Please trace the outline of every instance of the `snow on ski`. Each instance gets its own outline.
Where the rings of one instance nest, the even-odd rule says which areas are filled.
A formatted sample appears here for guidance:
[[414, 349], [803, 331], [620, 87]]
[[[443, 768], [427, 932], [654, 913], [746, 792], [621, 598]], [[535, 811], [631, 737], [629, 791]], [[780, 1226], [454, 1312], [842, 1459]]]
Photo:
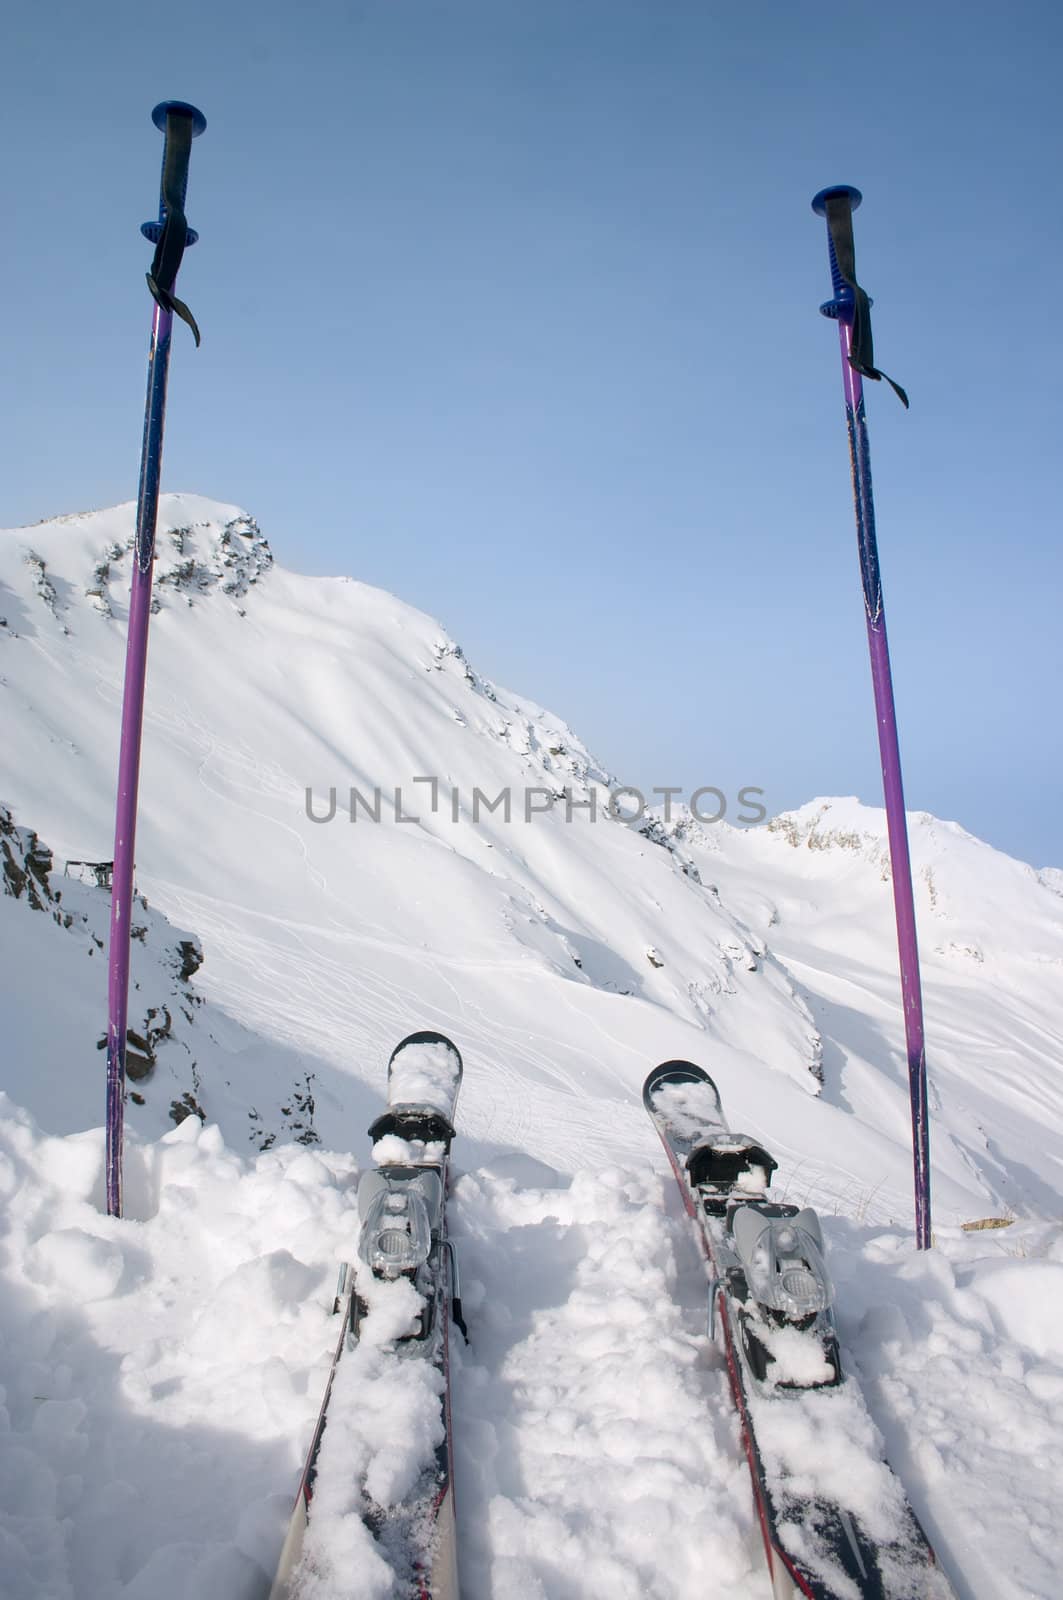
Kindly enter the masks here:
[[[407, 1600], [458, 1600], [449, 1379], [449, 1324], [452, 1317], [464, 1335], [455, 1257], [447, 1235], [445, 1214], [449, 1156], [463, 1065], [458, 1049], [441, 1034], [418, 1031], [397, 1045], [388, 1064], [388, 1106], [369, 1128], [375, 1165], [363, 1172], [357, 1189], [360, 1226], [356, 1264], [342, 1267], [334, 1310], [342, 1318], [339, 1338], [269, 1600], [298, 1600], [303, 1591], [352, 1593], [353, 1574], [343, 1567], [358, 1557], [379, 1577], [366, 1576], [366, 1593], [385, 1592]], [[373, 1459], [390, 1451], [387, 1434], [404, 1423], [410, 1439], [402, 1461]], [[351, 1546], [350, 1511], [357, 1510], [367, 1536], [360, 1551]], [[382, 1433], [374, 1424], [390, 1393], [396, 1403]], [[369, 1385], [383, 1405], [372, 1403]]]
[[721, 1334], [776, 1600], [799, 1596], [830, 1600], [946, 1600], [953, 1595], [899, 1482], [882, 1456], [881, 1441], [855, 1381], [842, 1373], [819, 1222], [813, 1210], [772, 1202], [766, 1194], [777, 1162], [754, 1140], [729, 1132], [716, 1087], [702, 1068], [685, 1061], [667, 1061], [651, 1071], [644, 1084], [643, 1100], [662, 1140], [689, 1215], [695, 1221], [710, 1275], [709, 1330]]

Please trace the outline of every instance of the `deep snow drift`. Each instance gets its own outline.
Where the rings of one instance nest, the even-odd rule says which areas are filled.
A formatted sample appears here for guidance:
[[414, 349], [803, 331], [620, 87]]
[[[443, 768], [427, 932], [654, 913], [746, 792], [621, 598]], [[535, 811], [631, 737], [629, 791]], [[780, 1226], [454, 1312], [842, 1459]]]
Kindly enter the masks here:
[[[648, 1066], [670, 1055], [700, 1060], [718, 1081], [731, 1124], [759, 1137], [780, 1160], [777, 1193], [821, 1209], [838, 1293], [844, 1359], [862, 1374], [874, 1419], [961, 1597], [1053, 1595], [1063, 1413], [1063, 878], [1015, 863], [946, 822], [912, 817], [932, 1088], [936, 1251], [911, 1253], [907, 1092], [883, 816], [852, 801], [819, 801], [761, 828], [608, 816], [609, 777], [559, 719], [479, 677], [437, 623], [376, 589], [283, 572], [247, 514], [191, 496], [163, 497], [137, 854], [142, 908], [130, 1015], [146, 1068], [130, 1089], [129, 1218], [101, 1215], [107, 895], [84, 866], [109, 859], [133, 507], [0, 534], [0, 665], [4, 742], [0, 948], [5, 994], [0, 1186], [5, 1192], [0, 1335], [0, 1527], [6, 1591], [14, 1596], [249, 1597], [263, 1594], [328, 1366], [333, 1275], [353, 1247], [353, 1190], [393, 1044], [415, 1026], [448, 1032], [465, 1055], [453, 1219], [472, 1341], [454, 1378], [464, 1594], [680, 1596], [708, 1570], [720, 1594], [763, 1595], [766, 1581], [720, 1363], [704, 1334], [704, 1281], [637, 1092]], [[1008, 1229], [964, 1234], [960, 1222], [1015, 1216]]]

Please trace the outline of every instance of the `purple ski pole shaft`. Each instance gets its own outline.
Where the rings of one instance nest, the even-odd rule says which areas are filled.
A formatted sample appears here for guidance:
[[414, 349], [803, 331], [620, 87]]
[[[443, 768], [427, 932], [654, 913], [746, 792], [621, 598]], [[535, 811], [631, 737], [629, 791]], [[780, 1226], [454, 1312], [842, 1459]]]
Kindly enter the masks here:
[[[854, 352], [854, 326], [860, 310], [851, 259], [840, 264], [828, 203], [840, 208], [842, 228], [847, 222], [851, 241], [851, 212], [860, 202], [860, 192], [845, 185], [819, 192], [813, 201], [813, 210], [828, 217], [830, 258], [834, 295], [820, 310], [838, 322], [859, 555], [866, 616], [891, 865], [912, 1118], [916, 1243], [921, 1250], [931, 1246], [929, 1124], [923, 1011], [912, 876], [895, 704], [876, 533], [869, 444], [860, 367], [864, 352]], [[875, 377], [868, 331], [865, 371]], [[864, 319], [870, 302], [864, 301]]]
[[191, 138], [202, 132], [206, 122], [199, 111], [183, 102], [165, 102], [153, 111], [153, 121], [165, 134], [159, 221], [145, 224], [141, 231], [158, 246], [149, 281], [155, 303], [151, 335], [128, 628], [118, 773], [109, 947], [105, 1178], [108, 1215], [122, 1215], [124, 1106], [131, 922], [134, 899], [135, 838], [153, 567], [169, 357], [174, 312], [191, 321], [190, 312], [171, 295], [184, 247], [196, 238], [184, 219], [183, 208]]

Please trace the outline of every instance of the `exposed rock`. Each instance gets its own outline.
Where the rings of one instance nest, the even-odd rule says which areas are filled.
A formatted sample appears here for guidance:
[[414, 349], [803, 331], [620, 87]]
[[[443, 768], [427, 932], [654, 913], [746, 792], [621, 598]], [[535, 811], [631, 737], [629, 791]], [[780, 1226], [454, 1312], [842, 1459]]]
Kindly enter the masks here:
[[65, 634], [70, 632], [60, 615], [58, 594], [54, 584], [47, 572], [46, 564], [42, 557], [32, 550], [26, 553], [26, 563], [34, 574], [36, 591], [55, 620], [61, 625]]

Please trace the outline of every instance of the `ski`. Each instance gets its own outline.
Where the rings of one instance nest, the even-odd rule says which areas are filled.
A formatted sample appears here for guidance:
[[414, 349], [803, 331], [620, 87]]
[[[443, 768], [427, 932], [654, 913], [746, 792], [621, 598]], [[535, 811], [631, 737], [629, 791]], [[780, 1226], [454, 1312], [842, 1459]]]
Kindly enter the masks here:
[[410, 1496], [400, 1505], [381, 1508], [365, 1493], [362, 1518], [396, 1574], [395, 1595], [403, 1600], [458, 1600], [458, 1587], [449, 1378], [449, 1326], [452, 1319], [466, 1338], [455, 1255], [446, 1229], [446, 1197], [455, 1112], [463, 1069], [460, 1052], [448, 1038], [433, 1031], [413, 1032], [396, 1047], [388, 1063], [388, 1107], [369, 1127], [375, 1165], [362, 1172], [358, 1187], [359, 1232], [356, 1263], [342, 1267], [333, 1311], [340, 1317], [340, 1330], [322, 1405], [315, 1425], [269, 1600], [298, 1600], [320, 1455], [336, 1374], [344, 1352], [357, 1344], [373, 1316], [372, 1280], [389, 1284], [405, 1278], [418, 1292], [421, 1301], [407, 1332], [384, 1345], [388, 1360], [429, 1362], [439, 1374], [442, 1438]]
[[813, 1210], [772, 1201], [767, 1194], [777, 1163], [757, 1141], [729, 1131], [717, 1089], [704, 1069], [685, 1061], [666, 1061], [649, 1073], [642, 1096], [669, 1158], [687, 1213], [695, 1221], [709, 1276], [709, 1328], [723, 1348], [741, 1428], [775, 1600], [801, 1596], [828, 1600], [952, 1600], [950, 1588], [896, 1476], [882, 1457], [880, 1440], [855, 1381], [843, 1374], [832, 1312], [832, 1291], [818, 1218]]

